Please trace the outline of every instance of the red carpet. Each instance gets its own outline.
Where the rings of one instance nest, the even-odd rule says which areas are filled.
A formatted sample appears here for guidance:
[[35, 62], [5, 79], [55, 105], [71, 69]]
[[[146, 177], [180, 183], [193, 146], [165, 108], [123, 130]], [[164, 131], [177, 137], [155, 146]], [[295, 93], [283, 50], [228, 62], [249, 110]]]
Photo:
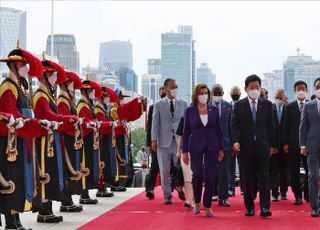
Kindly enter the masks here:
[[216, 202], [213, 203], [214, 218], [205, 218], [203, 210], [199, 216], [193, 216], [190, 209], [183, 207], [184, 203], [177, 198], [176, 193], [172, 205], [164, 205], [163, 202], [161, 187], [156, 188], [156, 200], [147, 200], [144, 192], [134, 197], [108, 212], [87, 223], [78, 229], [84, 230], [95, 229], [115, 229], [120, 230], [150, 229], [154, 230], [163, 229], [175, 230], [173, 229], [190, 229], [194, 230], [199, 229], [201, 230], [206, 229], [244, 229], [248, 230], [253, 229], [264, 229], [268, 230], [275, 229], [287, 230], [296, 229], [311, 230], [320, 228], [320, 218], [310, 218], [310, 207], [308, 203], [305, 203], [301, 206], [293, 206], [293, 197], [290, 191], [289, 200], [276, 203], [272, 203], [271, 208], [274, 216], [267, 218], [263, 218], [259, 216], [259, 204], [256, 202], [256, 216], [252, 217], [245, 217], [244, 212], [243, 197], [237, 193], [237, 196], [229, 199], [231, 206], [230, 208], [218, 207]]

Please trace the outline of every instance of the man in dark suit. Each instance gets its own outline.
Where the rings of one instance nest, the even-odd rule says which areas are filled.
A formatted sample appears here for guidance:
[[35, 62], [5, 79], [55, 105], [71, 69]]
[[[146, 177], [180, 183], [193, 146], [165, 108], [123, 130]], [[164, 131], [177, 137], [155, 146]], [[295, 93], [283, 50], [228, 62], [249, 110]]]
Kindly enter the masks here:
[[[152, 150], [151, 145], [151, 137], [152, 121], [152, 117], [154, 105], [149, 106], [148, 117], [147, 127], [146, 144], [149, 149], [148, 152], [151, 156], [151, 166], [149, 170], [149, 173], [146, 178], [146, 196], [150, 199], [154, 199], [154, 190], [157, 176], [159, 172], [159, 167], [157, 157], [157, 153]], [[159, 90], [159, 94], [160, 98], [164, 98], [166, 96], [165, 89], [164, 87], [160, 87]]]
[[230, 134], [230, 120], [232, 109], [232, 105], [223, 99], [223, 93], [224, 95], [223, 87], [219, 84], [215, 84], [212, 88], [212, 95], [213, 93], [212, 101], [212, 105], [216, 106], [218, 109], [220, 121], [220, 125], [222, 130], [223, 136], [223, 144], [224, 158], [219, 162], [218, 167], [218, 171], [217, 175], [218, 179], [218, 183], [216, 183], [216, 187], [218, 187], [219, 206], [229, 207], [231, 205], [228, 201], [229, 193], [228, 195], [229, 175], [229, 169], [231, 153]]
[[[275, 127], [275, 137], [277, 149], [277, 154], [271, 156], [270, 161], [270, 180], [272, 195], [272, 202], [279, 202], [279, 195], [281, 194], [281, 200], [287, 200], [287, 195], [286, 195], [288, 188], [287, 182], [288, 162], [287, 164], [288, 158], [288, 154], [283, 151], [284, 142], [283, 138], [284, 126], [284, 112], [283, 114], [285, 104], [284, 102], [286, 95], [284, 89], [277, 89], [275, 96], [275, 102], [273, 105], [273, 111]], [[279, 192], [279, 186], [280, 188], [280, 193]]]
[[284, 115], [284, 145], [284, 152], [288, 153], [289, 159], [289, 163], [291, 182], [291, 187], [295, 197], [294, 205], [302, 205], [302, 193], [300, 179], [300, 170], [301, 160], [302, 160], [305, 173], [304, 184], [303, 188], [304, 194], [304, 198], [307, 202], [309, 201], [308, 184], [308, 168], [306, 156], [302, 156], [300, 153], [299, 138], [299, 128], [300, 124], [301, 114], [304, 108], [306, 102], [307, 92], [307, 84], [302, 81], [297, 81], [294, 85], [294, 91], [296, 94], [297, 99], [285, 106]]
[[[254, 74], [247, 77], [245, 81], [245, 90], [249, 96], [235, 103], [231, 119], [231, 138], [233, 145], [234, 152], [239, 152], [241, 148], [241, 170], [243, 182], [244, 200], [246, 211], [245, 216], [254, 216], [254, 201], [257, 191], [256, 192], [257, 183], [259, 184], [260, 198], [260, 206], [261, 210], [260, 215], [264, 217], [272, 215], [270, 208], [270, 194], [269, 171], [269, 161], [270, 155], [275, 154], [276, 150], [275, 150], [274, 127], [272, 106], [271, 102], [262, 98], [259, 98], [261, 89], [261, 80], [258, 76]], [[259, 181], [255, 180], [259, 177]]]
[[317, 78], [314, 82], [315, 96], [316, 98], [311, 101], [306, 103], [301, 116], [301, 122], [299, 134], [299, 138], [301, 150], [301, 155], [306, 156], [309, 169], [308, 180], [309, 189], [310, 205], [312, 209], [311, 216], [314, 217], [319, 217], [319, 182], [320, 160], [320, 143], [319, 139], [320, 127], [320, 78]]

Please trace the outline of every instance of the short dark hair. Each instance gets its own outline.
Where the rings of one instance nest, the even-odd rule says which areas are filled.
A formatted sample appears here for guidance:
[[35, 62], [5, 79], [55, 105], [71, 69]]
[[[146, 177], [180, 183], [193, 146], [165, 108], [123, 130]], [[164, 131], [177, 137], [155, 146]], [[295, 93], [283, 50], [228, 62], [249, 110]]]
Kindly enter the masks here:
[[313, 85], [315, 86], [316, 82], [319, 81], [320, 81], [320, 77], [319, 77], [316, 79], [315, 80]]
[[171, 78], [167, 78], [164, 82], [164, 87], [167, 87], [168, 85], [171, 81], [175, 81], [175, 79]]
[[305, 85], [306, 89], [308, 88], [307, 85], [307, 83], [301, 80], [297, 81], [296, 81], [294, 85], [294, 91], [296, 88], [296, 86], [301, 84]]
[[261, 87], [261, 78], [256, 75], [257, 74], [254, 74], [250, 75], [246, 78], [245, 83], [245, 87], [249, 87], [248, 86], [251, 82], [258, 81], [258, 82]]

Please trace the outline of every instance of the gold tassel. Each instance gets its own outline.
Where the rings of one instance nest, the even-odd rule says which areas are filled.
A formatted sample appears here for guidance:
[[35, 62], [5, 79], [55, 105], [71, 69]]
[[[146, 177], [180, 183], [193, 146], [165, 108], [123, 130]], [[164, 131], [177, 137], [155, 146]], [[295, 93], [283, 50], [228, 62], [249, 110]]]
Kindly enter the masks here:
[[14, 126], [10, 127], [8, 134], [8, 140], [6, 152], [7, 156], [7, 160], [10, 162], [12, 162], [16, 161], [18, 153], [17, 148], [17, 141], [16, 130]]

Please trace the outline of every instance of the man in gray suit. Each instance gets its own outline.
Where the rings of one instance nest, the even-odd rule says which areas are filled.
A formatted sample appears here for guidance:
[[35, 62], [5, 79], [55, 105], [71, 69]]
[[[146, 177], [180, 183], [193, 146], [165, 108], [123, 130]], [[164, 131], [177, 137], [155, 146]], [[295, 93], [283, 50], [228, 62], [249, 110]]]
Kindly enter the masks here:
[[299, 137], [301, 152], [302, 156], [307, 156], [307, 162], [309, 170], [308, 177], [308, 181], [310, 204], [312, 209], [311, 216], [314, 217], [319, 217], [319, 199], [318, 201], [319, 194], [319, 181], [320, 159], [320, 140], [319, 136], [320, 132], [320, 78], [318, 78], [314, 81], [315, 95], [315, 99], [306, 103], [302, 112], [301, 119]]
[[[161, 180], [161, 184], [164, 195], [165, 200], [165, 204], [172, 204], [172, 190], [171, 186], [170, 173], [171, 163], [172, 161], [176, 167], [178, 163], [178, 160], [176, 156], [177, 148], [178, 137], [176, 133], [181, 117], [183, 117], [187, 104], [185, 101], [177, 99], [178, 87], [177, 82], [173, 79], [165, 79], [164, 85], [167, 95], [167, 96], [156, 103], [155, 102], [152, 120], [152, 129], [151, 133], [152, 143], [152, 147], [153, 151], [157, 151], [157, 156], [159, 165]], [[180, 199], [184, 200], [185, 198], [182, 187], [176, 187]]]

